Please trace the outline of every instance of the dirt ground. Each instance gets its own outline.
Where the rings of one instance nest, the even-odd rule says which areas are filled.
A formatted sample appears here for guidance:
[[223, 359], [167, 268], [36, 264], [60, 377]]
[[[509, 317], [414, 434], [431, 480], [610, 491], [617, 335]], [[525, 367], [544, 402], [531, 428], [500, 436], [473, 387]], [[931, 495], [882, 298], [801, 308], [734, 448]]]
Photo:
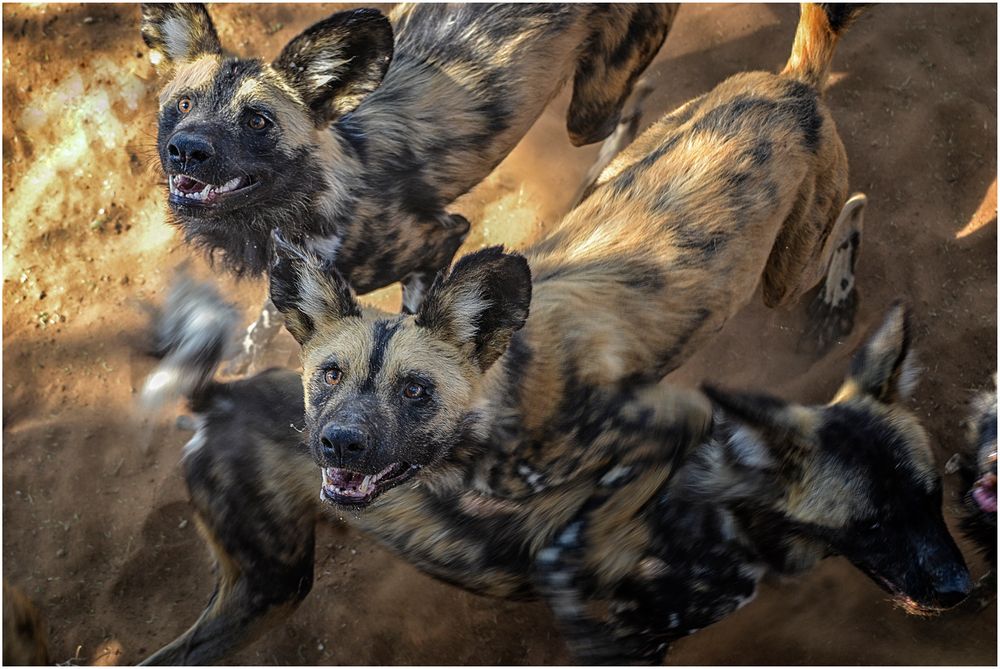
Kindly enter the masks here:
[[[193, 526], [178, 465], [187, 434], [175, 428], [171, 416], [144, 422], [134, 412], [135, 392], [152, 363], [131, 347], [143, 330], [137, 300], [162, 300], [173, 267], [190, 255], [164, 218], [164, 187], [154, 159], [156, 77], [138, 33], [139, 7], [114, 5], [3, 5], [3, 575], [35, 599], [50, 623], [53, 659], [72, 663], [133, 664], [193, 623], [211, 591], [210, 562]], [[966, 401], [996, 370], [996, 251], [997, 13], [994, 5], [889, 5], [875, 8], [850, 31], [839, 48], [828, 98], [851, 160], [853, 186], [871, 197], [859, 273], [863, 301], [855, 334], [820, 359], [794, 351], [804, 309], [773, 313], [756, 302], [732, 321], [715, 341], [673, 376], [686, 385], [708, 379], [810, 402], [825, 402], [842, 377], [849, 353], [894, 297], [903, 296], [913, 305], [924, 377], [912, 402], [932, 436], [940, 463], [961, 446]], [[428, 578], [345, 525], [328, 524], [318, 534], [315, 590], [288, 622], [231, 659], [246, 664], [548, 664], [569, 661], [546, 607], [479, 598]], [[980, 613], [956, 612], [930, 619], [909, 617], [846, 561], [831, 558], [805, 577], [765, 586], [755, 602], [723, 622], [675, 645], [666, 661], [679, 664], [996, 664], [996, 604]], [[656, 90], [649, 99], [647, 121], [744, 69], [778, 69], [786, 59], [798, 14], [795, 6], [686, 6], [649, 74]], [[597, 148], [572, 149], [565, 135], [565, 92], [496, 172], [454, 207], [475, 223], [467, 250], [489, 242], [523, 246], [558, 221]], [[239, 53], [271, 56], [300, 29], [333, 11], [330, 6], [228, 5], [212, 8], [224, 44]], [[250, 317], [264, 297], [264, 284], [219, 279]], [[296, 365], [295, 343], [285, 334], [271, 361]], [[397, 288], [371, 296], [390, 308], [398, 304]], [[976, 576], [983, 568], [969, 546], [961, 542]]]

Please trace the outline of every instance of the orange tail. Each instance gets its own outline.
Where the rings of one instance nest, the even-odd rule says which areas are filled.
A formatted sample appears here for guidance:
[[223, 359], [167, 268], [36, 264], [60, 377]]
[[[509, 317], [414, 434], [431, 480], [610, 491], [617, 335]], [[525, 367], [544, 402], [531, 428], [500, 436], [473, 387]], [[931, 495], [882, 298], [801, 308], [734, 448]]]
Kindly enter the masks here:
[[803, 3], [791, 55], [782, 73], [812, 86], [821, 91], [825, 86], [838, 37], [867, 5]]

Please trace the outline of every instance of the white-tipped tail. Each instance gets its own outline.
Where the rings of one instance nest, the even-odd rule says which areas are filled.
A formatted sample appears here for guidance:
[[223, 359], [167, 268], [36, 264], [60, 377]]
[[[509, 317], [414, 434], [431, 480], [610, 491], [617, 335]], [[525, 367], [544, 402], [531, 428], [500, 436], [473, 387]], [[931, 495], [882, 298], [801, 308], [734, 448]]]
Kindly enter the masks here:
[[233, 305], [225, 301], [211, 285], [197, 282], [179, 270], [163, 308], [154, 316], [153, 333], [156, 354], [162, 357], [161, 362], [147, 378], [140, 394], [140, 404], [146, 411], [155, 411], [182, 397], [191, 399], [211, 381], [219, 364], [234, 352], [235, 333], [239, 322], [239, 314]]

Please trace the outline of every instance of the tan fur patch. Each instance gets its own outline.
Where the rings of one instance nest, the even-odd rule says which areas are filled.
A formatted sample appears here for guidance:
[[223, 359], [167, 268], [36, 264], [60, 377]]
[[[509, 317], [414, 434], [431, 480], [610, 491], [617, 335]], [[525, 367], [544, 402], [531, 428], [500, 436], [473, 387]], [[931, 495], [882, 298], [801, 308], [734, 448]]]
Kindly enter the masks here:
[[215, 55], [205, 55], [191, 62], [178, 65], [174, 73], [174, 77], [167, 83], [161, 91], [159, 98], [161, 108], [176, 97], [186, 92], [204, 90], [210, 85], [217, 73], [221, 63], [220, 57]]

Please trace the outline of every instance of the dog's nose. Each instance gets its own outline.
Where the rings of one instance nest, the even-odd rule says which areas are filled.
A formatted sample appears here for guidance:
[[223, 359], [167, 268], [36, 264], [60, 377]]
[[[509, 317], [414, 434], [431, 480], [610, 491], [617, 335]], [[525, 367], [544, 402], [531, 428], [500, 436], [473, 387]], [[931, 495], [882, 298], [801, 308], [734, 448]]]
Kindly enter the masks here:
[[177, 133], [171, 139], [167, 147], [171, 162], [179, 169], [184, 170], [200, 166], [214, 156], [215, 152], [212, 143], [204, 136], [192, 133]]
[[329, 466], [344, 467], [361, 456], [365, 450], [367, 441], [365, 433], [357, 428], [329, 425], [321, 433], [320, 443], [321, 457]]
[[944, 608], [950, 608], [955, 606], [962, 602], [968, 595], [972, 588], [971, 579], [966, 569], [957, 570], [946, 580], [937, 584], [935, 591], [935, 596], [940, 606]]

